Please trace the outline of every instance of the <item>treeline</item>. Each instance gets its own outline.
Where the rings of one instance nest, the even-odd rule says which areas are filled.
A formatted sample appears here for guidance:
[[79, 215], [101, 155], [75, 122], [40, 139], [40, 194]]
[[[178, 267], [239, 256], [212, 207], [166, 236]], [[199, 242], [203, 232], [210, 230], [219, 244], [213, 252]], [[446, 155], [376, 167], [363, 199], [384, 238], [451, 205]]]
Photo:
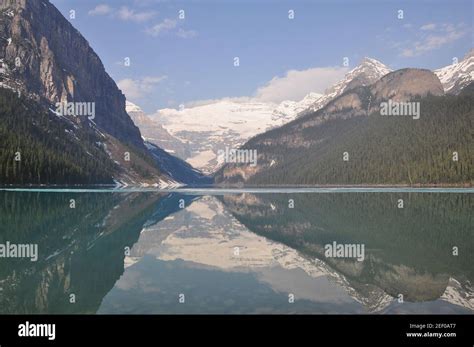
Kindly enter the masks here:
[[[262, 185], [367, 184], [377, 184], [430, 185], [435, 184], [472, 185], [474, 181], [474, 141], [472, 132], [474, 119], [474, 93], [470, 91], [458, 96], [429, 96], [425, 98], [414, 100], [420, 102], [421, 117], [417, 121], [408, 116], [381, 116], [377, 113], [367, 116], [330, 120], [318, 126], [308, 127], [298, 133], [291, 133], [290, 127], [285, 126], [271, 132], [269, 136], [264, 134], [250, 141], [244, 147], [256, 149], [263, 160], [275, 160], [277, 164], [252, 177], [248, 183]], [[307, 147], [290, 147], [276, 143], [278, 138], [296, 135], [311, 145]], [[344, 162], [343, 157], [347, 151], [348, 160]]]
[[22, 97], [6, 89], [0, 89], [0, 185], [57, 184], [98, 184], [113, 183], [112, 174], [115, 169], [114, 164], [98, 144], [101, 139], [90, 129], [75, 127], [67, 121], [58, 117], [39, 104], [32, 100]]

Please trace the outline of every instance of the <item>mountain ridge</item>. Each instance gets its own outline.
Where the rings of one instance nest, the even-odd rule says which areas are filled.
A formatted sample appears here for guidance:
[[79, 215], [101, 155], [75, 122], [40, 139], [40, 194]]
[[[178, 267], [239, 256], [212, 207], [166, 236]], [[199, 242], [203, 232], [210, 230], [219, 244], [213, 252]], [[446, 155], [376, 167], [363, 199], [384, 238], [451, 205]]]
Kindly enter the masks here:
[[452, 94], [457, 94], [472, 81], [474, 80], [474, 48], [467, 53], [461, 61], [456, 64], [453, 64], [434, 70], [434, 72], [440, 80], [443, 85], [445, 92]]
[[[343, 93], [320, 110], [303, 116], [283, 126], [252, 138], [241, 148], [257, 150], [259, 164], [255, 167], [247, 165], [228, 164], [216, 173], [216, 182], [225, 185], [268, 185], [365, 184], [472, 184], [472, 157], [469, 153], [473, 143], [469, 138], [469, 108], [474, 99], [472, 92], [458, 97], [444, 95], [442, 84], [432, 71], [420, 69], [403, 69], [389, 73], [371, 86], [360, 86]], [[391, 117], [382, 116], [378, 104], [388, 100], [396, 102], [421, 102], [421, 118]], [[447, 148], [456, 148], [463, 158], [458, 164], [453, 161]], [[395, 158], [390, 162], [386, 157]]]
[[[227, 148], [236, 149], [255, 136], [288, 123], [294, 119], [299, 118], [323, 108], [346, 91], [361, 86], [372, 85], [393, 70], [375, 58], [365, 57], [337, 83], [326, 89], [324, 94], [311, 92], [299, 101], [284, 101], [278, 104], [261, 103], [251, 100], [247, 102], [243, 101], [221, 100], [203, 105], [189, 108], [159, 110], [151, 117], [161, 123], [163, 128], [175, 139], [166, 144], [156, 143], [175, 154], [182, 159], [203, 170], [208, 174], [217, 172], [223, 163], [218, 161], [217, 151]], [[445, 75], [455, 80], [459, 77], [452, 69], [459, 69], [458, 65], [450, 65], [442, 68]], [[474, 79], [474, 64], [467, 67], [473, 71], [467, 71], [468, 76], [473, 75], [470, 79]], [[450, 92], [446, 79], [440, 79], [446, 92]], [[472, 55], [472, 51], [459, 63], [461, 64]], [[439, 77], [438, 69], [434, 73]], [[175, 152], [175, 148], [180, 148], [179, 152]]]
[[286, 100], [279, 103], [268, 103], [253, 99], [247, 101], [219, 100], [215, 102], [189, 108], [158, 110], [151, 118], [158, 121], [173, 137], [179, 139], [168, 148], [163, 144], [165, 150], [183, 146], [187, 149], [185, 154], [181, 152], [176, 154], [194, 166], [209, 174], [218, 170], [223, 164], [218, 157], [218, 151], [226, 148], [235, 149], [242, 145], [252, 137], [264, 132], [283, 125], [298, 117], [308, 109], [312, 107], [318, 109], [342, 93], [348, 86], [366, 85], [378, 79], [391, 70], [380, 62], [372, 58], [364, 58], [359, 65], [347, 73], [345, 78], [327, 90], [325, 94], [311, 92], [299, 101]]
[[[31, 94], [36, 98], [54, 105], [59, 102], [95, 102], [97, 115], [94, 120], [101, 129], [122, 141], [130, 143], [139, 148], [144, 148], [138, 130], [125, 112], [125, 98], [113, 80], [107, 73], [99, 57], [79, 31], [48, 1], [42, 0], [38, 1], [24, 0], [20, 1], [2, 0], [0, 4], [0, 10], [7, 11], [7, 15], [2, 16], [3, 23], [1, 32], [2, 36], [11, 38], [10, 42], [2, 41], [2, 49], [4, 53], [3, 63], [13, 79], [22, 82], [22, 89], [27, 94]], [[17, 57], [20, 65], [16, 67]]]

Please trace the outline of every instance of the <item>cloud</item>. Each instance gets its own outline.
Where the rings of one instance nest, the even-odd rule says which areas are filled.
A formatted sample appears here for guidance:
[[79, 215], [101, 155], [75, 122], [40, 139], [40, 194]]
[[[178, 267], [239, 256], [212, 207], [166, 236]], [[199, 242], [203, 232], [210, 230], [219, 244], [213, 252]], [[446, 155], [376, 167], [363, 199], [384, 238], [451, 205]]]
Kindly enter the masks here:
[[166, 18], [161, 22], [146, 30], [146, 33], [154, 37], [157, 37], [165, 33], [171, 32], [175, 32], [178, 37], [185, 39], [189, 39], [197, 36], [198, 35], [197, 31], [193, 30], [186, 30], [179, 27], [182, 21], [178, 21], [174, 19]]
[[400, 48], [400, 55], [403, 57], [412, 57], [419, 56], [423, 54], [440, 48], [446, 45], [456, 41], [466, 35], [465, 25], [461, 23], [457, 25], [449, 24], [443, 24], [439, 25], [432, 23], [421, 26], [420, 31], [417, 36], [417, 40], [411, 40], [404, 43], [397, 43], [393, 46]]
[[177, 36], [178, 36], [185, 39], [192, 38], [196, 36], [197, 36], [197, 32], [193, 30], [185, 30], [181, 28], [179, 28], [177, 32]]
[[199, 100], [188, 102], [185, 103], [185, 107], [188, 108], [203, 106], [220, 102], [225, 102], [244, 103], [248, 102], [257, 101], [251, 97], [244, 96], [242, 97], [226, 97], [218, 99], [207, 99]]
[[226, 97], [218, 99], [207, 99], [188, 102], [184, 105], [189, 108], [191, 107], [202, 106], [219, 102], [233, 102], [237, 103], [258, 102], [262, 102], [279, 103], [286, 100], [300, 101], [311, 92], [322, 93], [328, 88], [341, 80], [348, 71], [348, 68], [342, 67], [325, 67], [321, 68], [312, 68], [304, 70], [289, 70], [283, 77], [277, 76], [273, 78], [263, 86], [257, 89], [253, 96], [231, 97]]
[[152, 18], [156, 15], [156, 11], [136, 12], [136, 11], [125, 6], [123, 6], [118, 10], [116, 14], [118, 18], [119, 18], [126, 21], [143, 22], [148, 20]]
[[177, 22], [178, 21], [167, 18], [161, 22], [148, 29], [146, 32], [152, 36], [156, 37], [165, 32], [167, 32], [177, 27]]
[[155, 86], [160, 83], [168, 77], [166, 76], [161, 76], [155, 77], [150, 76], [140, 79], [122, 79], [117, 83], [119, 87], [128, 99], [139, 99], [144, 97], [151, 93]]
[[282, 77], [276, 76], [265, 85], [259, 88], [255, 94], [255, 98], [261, 101], [268, 102], [280, 102], [286, 100], [290, 100], [299, 101], [311, 92], [322, 93], [330, 86], [342, 79], [349, 68], [341, 67], [325, 67], [323, 68], [312, 68], [304, 70], [290, 70]]
[[113, 8], [108, 5], [104, 4], [99, 4], [93, 9], [88, 12], [89, 15], [93, 16], [97, 16], [110, 14], [113, 12]]
[[430, 23], [428, 24], [422, 25], [420, 28], [420, 30], [427, 31], [435, 30], [436, 28], [436, 24], [434, 23]]
[[138, 12], [123, 5], [120, 9], [115, 9], [108, 5], [104, 4], [100, 4], [93, 9], [88, 12], [89, 15], [94, 16], [105, 16], [107, 15], [114, 18], [117, 18], [124, 21], [143, 22], [147, 21], [154, 17], [158, 13], [154, 11], [144, 11]]

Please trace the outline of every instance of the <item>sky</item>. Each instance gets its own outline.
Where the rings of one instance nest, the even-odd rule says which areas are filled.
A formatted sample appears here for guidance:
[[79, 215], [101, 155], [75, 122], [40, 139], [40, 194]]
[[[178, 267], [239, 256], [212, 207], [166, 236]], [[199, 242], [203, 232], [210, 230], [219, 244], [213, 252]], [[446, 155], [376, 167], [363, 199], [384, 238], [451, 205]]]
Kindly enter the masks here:
[[[461, 59], [474, 45], [473, 14], [473, 0], [445, 0], [441, 1], [337, 0], [190, 0], [184, 1], [162, 0], [50, 0], [88, 41], [128, 99], [142, 107], [148, 114], [162, 108], [176, 108], [180, 105], [192, 106], [220, 99], [244, 100], [249, 99], [268, 102], [280, 102], [287, 99], [298, 101], [310, 92], [322, 92], [340, 79], [366, 56], [377, 59], [393, 69], [412, 67], [434, 69], [451, 64], [454, 58]], [[76, 16], [71, 18], [71, 9]]]

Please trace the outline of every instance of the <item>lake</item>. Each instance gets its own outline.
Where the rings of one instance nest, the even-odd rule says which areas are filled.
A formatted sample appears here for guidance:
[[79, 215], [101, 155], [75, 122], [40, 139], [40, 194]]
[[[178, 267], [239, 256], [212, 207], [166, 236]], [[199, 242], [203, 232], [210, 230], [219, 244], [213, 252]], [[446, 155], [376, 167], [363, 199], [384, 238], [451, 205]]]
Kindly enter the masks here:
[[226, 314], [281, 313], [326, 314], [474, 313], [474, 225], [473, 216], [474, 196], [472, 189], [335, 189], [221, 191], [223, 190], [178, 191], [30, 190], [0, 191], [0, 245], [35, 245], [38, 259], [3, 255], [0, 259], [0, 314], [62, 313], [69, 314], [204, 314], [209, 313]]

